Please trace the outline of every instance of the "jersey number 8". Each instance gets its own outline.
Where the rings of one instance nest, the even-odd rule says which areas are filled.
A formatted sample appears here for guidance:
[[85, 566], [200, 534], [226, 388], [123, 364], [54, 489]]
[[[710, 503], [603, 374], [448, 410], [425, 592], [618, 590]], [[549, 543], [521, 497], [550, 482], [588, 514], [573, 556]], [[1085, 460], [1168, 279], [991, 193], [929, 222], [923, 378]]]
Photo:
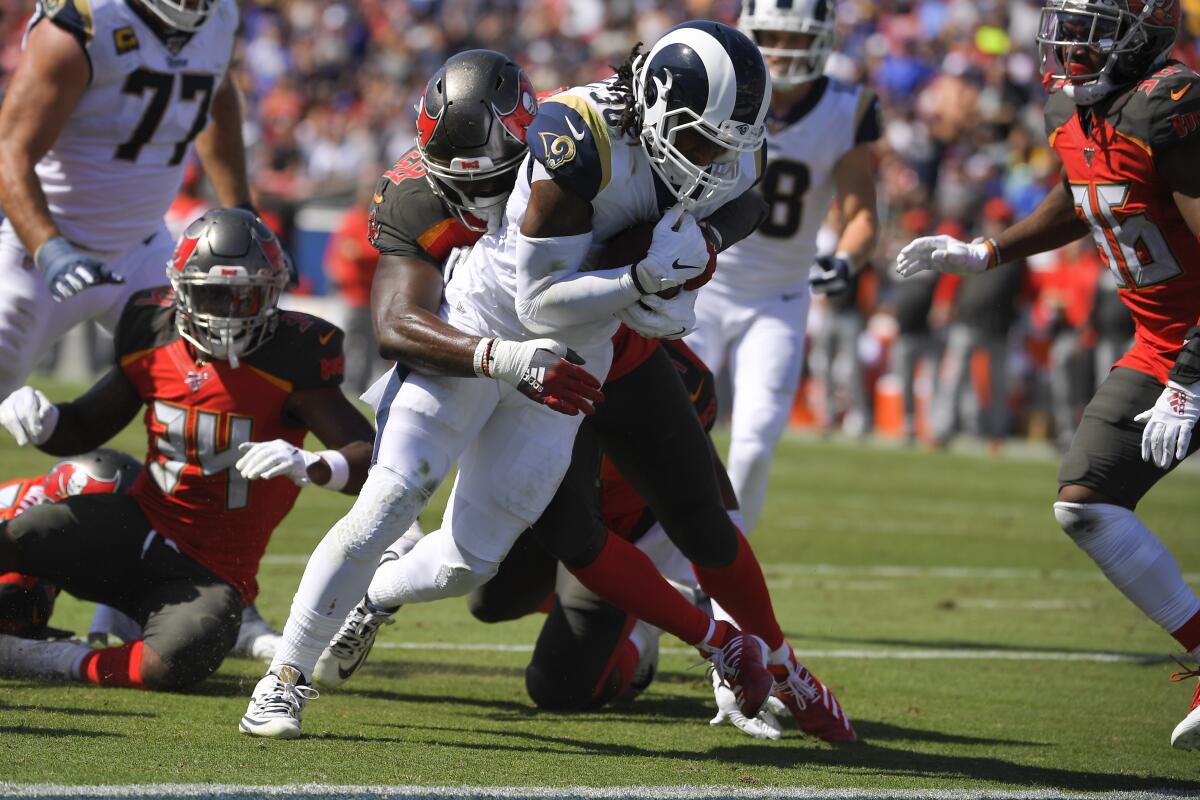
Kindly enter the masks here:
[[772, 238], [792, 238], [800, 228], [803, 220], [804, 200], [811, 184], [811, 172], [808, 166], [800, 162], [785, 160], [774, 160], [767, 165], [761, 181], [760, 190], [769, 207], [768, 217], [759, 228], [759, 233]]

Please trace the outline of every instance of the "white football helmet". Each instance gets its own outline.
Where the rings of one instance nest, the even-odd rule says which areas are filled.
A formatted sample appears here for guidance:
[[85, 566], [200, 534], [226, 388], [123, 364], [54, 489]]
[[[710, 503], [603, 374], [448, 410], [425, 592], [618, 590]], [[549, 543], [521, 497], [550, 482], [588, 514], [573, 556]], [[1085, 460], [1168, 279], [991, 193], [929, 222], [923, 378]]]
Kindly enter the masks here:
[[138, 0], [142, 6], [169, 27], [187, 33], [194, 33], [200, 30], [211, 15], [218, 0]]
[[[649, 53], [638, 57], [633, 70], [634, 99], [640, 119], [640, 138], [652, 168], [686, 210], [735, 190], [740, 177], [740, 154], [757, 151], [765, 142], [765, 117], [769, 106], [771, 81], [761, 54], [753, 42], [734, 28], [712, 21], [692, 21], [674, 27], [658, 40]], [[691, 146], [708, 144], [715, 153], [710, 163], [695, 164], [680, 147], [680, 135], [691, 139]]]
[[806, 49], [759, 47], [765, 57], [777, 56], [788, 60], [783, 70], [771, 70], [772, 84], [785, 90], [815, 80], [824, 74], [826, 63], [836, 47], [837, 38], [835, 12], [835, 1], [827, 0], [747, 0], [743, 4], [738, 27], [757, 43], [759, 31], [779, 31], [788, 33], [807, 34], [814, 38]]

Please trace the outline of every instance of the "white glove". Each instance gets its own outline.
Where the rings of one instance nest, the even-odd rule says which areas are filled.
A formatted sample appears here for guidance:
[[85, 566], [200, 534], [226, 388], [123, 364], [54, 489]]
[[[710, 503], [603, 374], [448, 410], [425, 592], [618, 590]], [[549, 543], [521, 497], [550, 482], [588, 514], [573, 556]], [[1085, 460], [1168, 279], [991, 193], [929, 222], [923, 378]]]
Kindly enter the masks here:
[[1163, 470], [1169, 468], [1174, 459], [1183, 460], [1187, 455], [1193, 431], [1200, 414], [1200, 383], [1183, 386], [1173, 381], [1169, 381], [1154, 406], [1135, 417], [1133, 421], [1146, 423], [1142, 438], [1142, 456], [1144, 461], [1153, 463]]
[[683, 291], [668, 300], [656, 295], [646, 295], [639, 301], [620, 311], [615, 315], [620, 321], [643, 337], [650, 339], [681, 339], [696, 328], [695, 304], [698, 292], [692, 291]]
[[786, 714], [786, 708], [781, 701], [773, 696], [769, 698], [767, 704], [756, 718], [747, 718], [739, 709], [733, 690], [714, 677], [714, 689], [718, 712], [709, 723], [712, 727], [728, 722], [752, 738], [778, 740], [782, 735], [782, 726], [775, 714]]
[[984, 272], [993, 265], [993, 251], [981, 240], [968, 244], [949, 236], [920, 237], [908, 245], [897, 256], [896, 269], [899, 274], [905, 277], [929, 270], [954, 274], [975, 274]]
[[42, 392], [29, 386], [23, 386], [8, 396], [0, 405], [0, 423], [14, 438], [19, 446], [44, 444], [51, 436], [59, 420], [59, 410]]
[[321, 459], [317, 454], [302, 449], [284, 440], [279, 439], [266, 442], [246, 442], [239, 445], [238, 449], [243, 454], [234, 466], [246, 480], [269, 479], [285, 476], [299, 486], [309, 485], [310, 481], [307, 473], [308, 467]]
[[[668, 210], [654, 228], [650, 247], [645, 257], [631, 267], [631, 275], [638, 291], [645, 295], [654, 294], [683, 284], [705, 273], [709, 259], [708, 245], [702, 232], [694, 217], [677, 205]], [[678, 223], [678, 230], [673, 229]]]

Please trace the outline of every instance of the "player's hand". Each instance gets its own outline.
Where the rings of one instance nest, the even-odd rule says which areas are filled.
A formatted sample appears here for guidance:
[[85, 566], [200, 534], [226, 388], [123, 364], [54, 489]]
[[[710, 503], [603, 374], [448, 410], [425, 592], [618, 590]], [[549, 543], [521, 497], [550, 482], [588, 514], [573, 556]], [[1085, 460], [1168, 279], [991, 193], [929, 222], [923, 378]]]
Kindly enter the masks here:
[[729, 722], [744, 733], [754, 738], [776, 740], [782, 737], [782, 726], [775, 714], [786, 714], [786, 707], [776, 698], [772, 696], [756, 718], [747, 718], [739, 709], [733, 690], [714, 679], [714, 689], [718, 712], [709, 723], [713, 727]]
[[1200, 383], [1184, 386], [1170, 380], [1154, 406], [1135, 417], [1134, 422], [1145, 422], [1141, 445], [1143, 460], [1154, 464], [1163, 469], [1169, 468], [1173, 460], [1183, 460], [1187, 455], [1194, 428], [1200, 415]]
[[901, 276], [907, 277], [927, 270], [955, 274], [974, 274], [983, 272], [993, 265], [993, 251], [981, 241], [968, 244], [949, 236], [921, 237], [908, 245], [897, 255], [896, 270]]
[[835, 295], [843, 293], [848, 289], [853, 270], [853, 265], [847, 257], [839, 255], [828, 255], [820, 257], [810, 268], [809, 283], [811, 290], [814, 294], [827, 295]]
[[51, 436], [58, 422], [59, 410], [44, 394], [30, 386], [24, 386], [9, 395], [0, 405], [0, 423], [14, 438], [19, 446], [44, 444]]
[[282, 439], [265, 442], [246, 442], [237, 446], [242, 455], [234, 466], [246, 480], [270, 479], [285, 476], [298, 486], [306, 486], [311, 482], [308, 476], [308, 467], [320, 460], [317, 454], [302, 449]]
[[642, 295], [654, 294], [683, 285], [691, 280], [701, 278], [706, 271], [709, 261], [709, 245], [694, 217], [677, 205], [667, 211], [654, 228], [650, 247], [645, 257], [630, 268], [635, 287]]
[[523, 342], [515, 342], [496, 339], [482, 339], [476, 351], [476, 373], [482, 377], [491, 377], [512, 385], [529, 398], [569, 417], [581, 413], [592, 415], [595, 410], [593, 404], [603, 399], [599, 381], [583, 368], [584, 360], [564, 344], [551, 339], [539, 339]]
[[695, 304], [698, 293], [691, 291], [684, 291], [668, 299], [654, 295], [648, 295], [615, 315], [619, 320], [640, 335], [648, 339], [681, 339], [696, 328]]
[[110, 272], [101, 261], [78, 252], [65, 238], [60, 236], [49, 239], [38, 248], [34, 259], [37, 269], [42, 273], [47, 286], [54, 300], [60, 302], [91, 287], [104, 284], [121, 284], [125, 279]]

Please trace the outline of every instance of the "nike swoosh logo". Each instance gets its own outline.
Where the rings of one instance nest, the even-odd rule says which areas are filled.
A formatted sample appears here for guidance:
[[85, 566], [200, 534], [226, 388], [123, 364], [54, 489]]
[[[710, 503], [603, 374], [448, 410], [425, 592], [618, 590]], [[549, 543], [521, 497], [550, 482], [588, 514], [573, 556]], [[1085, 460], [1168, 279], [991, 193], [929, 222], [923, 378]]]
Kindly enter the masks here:
[[1188, 85], [1184, 87], [1176, 92], [1171, 92], [1170, 95], [1173, 101], [1177, 102], [1192, 88], [1192, 84], [1188, 84]]
[[578, 141], [584, 140], [586, 133], [579, 132], [575, 129], [571, 120], [568, 116], [566, 119], [567, 125], [573, 137]]
[[384, 196], [381, 194], [374, 194], [373, 198], [374, 204], [380, 204], [384, 202]]
[[319, 343], [322, 345], [326, 345], [334, 337], [335, 331], [331, 330], [324, 334], [319, 337]]
[[690, 394], [691, 399], [694, 404], [700, 397], [703, 391], [703, 387], [700, 387], [694, 392]]
[[369, 650], [364, 650], [356, 661], [348, 668], [344, 668], [340, 665], [338, 665], [338, 674], [343, 681], [349, 679], [357, 670], [365, 659], [369, 652]]

